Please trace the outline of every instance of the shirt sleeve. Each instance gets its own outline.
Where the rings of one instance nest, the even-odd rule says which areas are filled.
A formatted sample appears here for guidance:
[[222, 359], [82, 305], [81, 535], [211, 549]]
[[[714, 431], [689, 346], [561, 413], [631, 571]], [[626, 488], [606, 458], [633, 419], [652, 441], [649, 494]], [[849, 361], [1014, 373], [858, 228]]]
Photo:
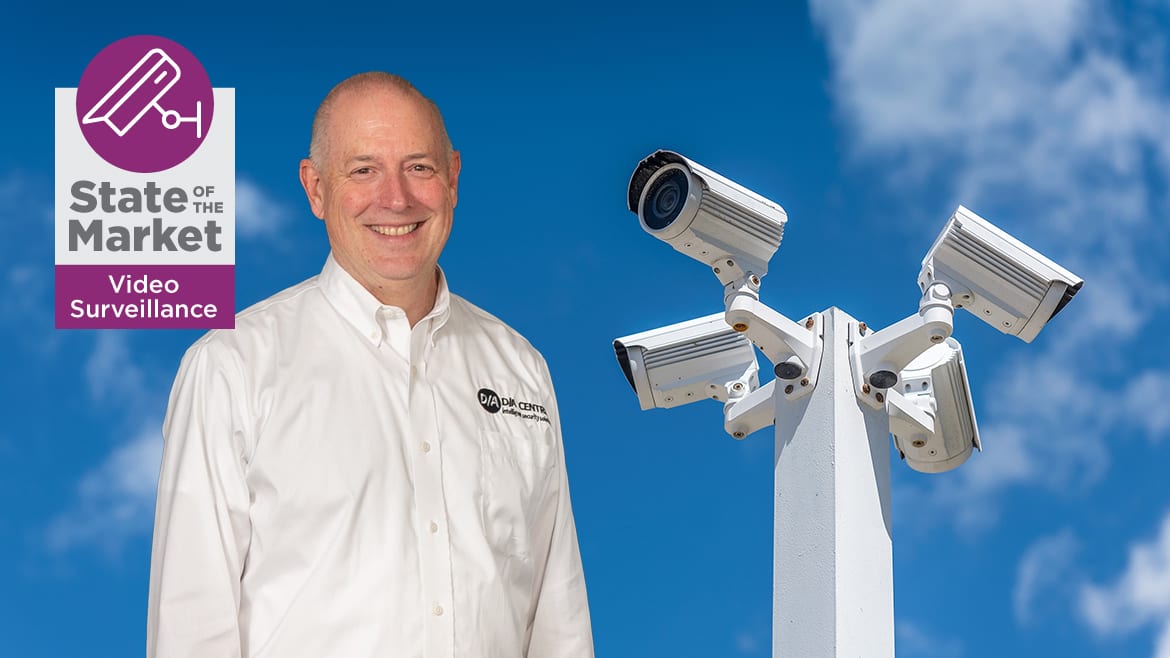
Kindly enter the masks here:
[[228, 356], [226, 349], [205, 339], [195, 344], [185, 356], [173, 387], [163, 428], [164, 446], [155, 517], [148, 603], [147, 658], [239, 658], [242, 652], [239, 623], [240, 583], [250, 538], [249, 495], [246, 483], [246, 437], [244, 379], [237, 359]]
[[538, 575], [539, 587], [529, 645], [525, 658], [592, 658], [594, 654], [590, 616], [582, 563], [571, 505], [560, 423], [551, 381], [545, 365], [546, 384], [550, 393], [550, 415], [554, 429], [555, 448], [558, 452], [556, 477], [558, 482], [554, 499], [550, 501], [553, 511], [549, 545], [542, 573]]

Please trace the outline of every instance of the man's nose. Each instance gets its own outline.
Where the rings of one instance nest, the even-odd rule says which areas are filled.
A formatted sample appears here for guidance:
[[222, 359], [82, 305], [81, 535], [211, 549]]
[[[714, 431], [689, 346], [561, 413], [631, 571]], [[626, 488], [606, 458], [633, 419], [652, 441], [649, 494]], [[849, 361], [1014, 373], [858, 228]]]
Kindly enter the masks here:
[[394, 212], [402, 212], [411, 206], [411, 197], [405, 175], [399, 172], [386, 176], [382, 182], [379, 192], [379, 201], [382, 206]]

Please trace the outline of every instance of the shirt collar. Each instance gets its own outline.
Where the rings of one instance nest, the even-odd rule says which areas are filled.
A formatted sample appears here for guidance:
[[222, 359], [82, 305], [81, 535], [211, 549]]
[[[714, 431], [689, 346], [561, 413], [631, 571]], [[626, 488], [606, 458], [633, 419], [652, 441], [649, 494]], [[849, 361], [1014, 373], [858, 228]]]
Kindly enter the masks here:
[[[375, 346], [383, 341], [383, 331], [379, 316], [383, 308], [398, 308], [383, 304], [371, 293], [339, 265], [330, 253], [318, 279], [321, 288], [326, 298], [338, 313]], [[446, 323], [450, 310], [450, 295], [445, 275], [440, 267], [438, 271], [437, 293], [433, 309], [417, 324], [430, 334], [430, 343], [434, 343], [433, 334]]]

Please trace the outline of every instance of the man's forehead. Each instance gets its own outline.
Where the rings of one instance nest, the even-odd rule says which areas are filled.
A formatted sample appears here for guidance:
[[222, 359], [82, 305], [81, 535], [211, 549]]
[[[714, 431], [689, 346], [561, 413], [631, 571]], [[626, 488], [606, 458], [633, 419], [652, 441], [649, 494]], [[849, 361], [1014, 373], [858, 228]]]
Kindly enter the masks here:
[[418, 119], [434, 122], [433, 112], [424, 99], [416, 94], [383, 86], [372, 86], [368, 89], [354, 89], [345, 91], [335, 99], [331, 118], [337, 123], [339, 119], [348, 122], [357, 121], [371, 123], [398, 122], [411, 119]]
[[400, 157], [437, 157], [441, 149], [438, 125], [426, 108], [401, 104], [393, 106], [372, 102], [368, 99], [348, 106], [337, 107], [331, 118], [326, 140], [342, 152], [343, 157], [353, 157], [359, 154], [379, 152], [388, 150], [396, 152]]

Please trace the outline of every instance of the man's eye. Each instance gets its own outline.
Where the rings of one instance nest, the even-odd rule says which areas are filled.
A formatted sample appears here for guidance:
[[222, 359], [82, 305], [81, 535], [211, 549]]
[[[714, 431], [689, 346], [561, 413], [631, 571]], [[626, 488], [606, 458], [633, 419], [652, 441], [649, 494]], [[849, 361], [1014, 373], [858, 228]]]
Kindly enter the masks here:
[[434, 168], [428, 165], [424, 164], [415, 164], [411, 166], [411, 171], [418, 173], [432, 173], [436, 170]]
[[362, 167], [355, 169], [352, 173], [356, 175], [367, 175], [373, 172], [372, 167]]

